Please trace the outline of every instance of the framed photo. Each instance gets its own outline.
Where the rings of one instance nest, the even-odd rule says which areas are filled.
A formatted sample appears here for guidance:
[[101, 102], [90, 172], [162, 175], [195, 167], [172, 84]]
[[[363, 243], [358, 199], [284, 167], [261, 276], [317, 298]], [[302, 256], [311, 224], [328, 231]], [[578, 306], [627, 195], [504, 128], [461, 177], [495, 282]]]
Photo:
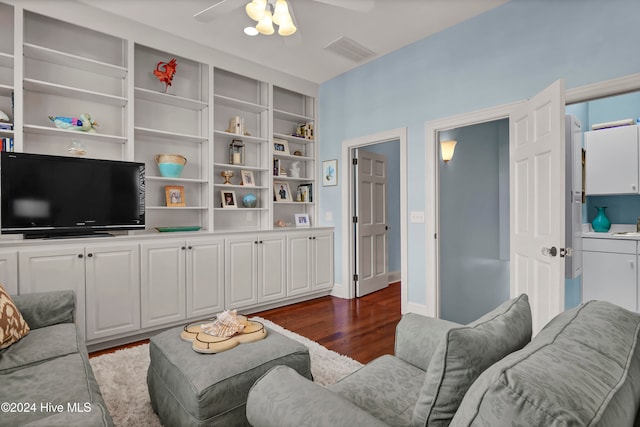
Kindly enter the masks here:
[[323, 186], [336, 186], [338, 179], [338, 169], [337, 160], [336, 159], [330, 160], [323, 161], [322, 166], [322, 176]]
[[171, 207], [185, 207], [186, 205], [185, 195], [183, 186], [165, 186], [166, 206]]
[[284, 139], [274, 138], [273, 141], [274, 154], [284, 154], [288, 155], [289, 154], [289, 150], [288, 141]]
[[310, 227], [310, 222], [309, 215], [305, 213], [301, 213], [299, 214], [295, 214], [295, 221], [296, 227]]
[[255, 186], [255, 181], [254, 176], [252, 171], [245, 170], [241, 170], [241, 173], [242, 185], [247, 186]]
[[237, 204], [235, 192], [226, 190], [221, 190], [221, 194], [222, 208], [237, 208]]
[[292, 197], [288, 183], [283, 181], [274, 181], [274, 194], [276, 202], [292, 201]]

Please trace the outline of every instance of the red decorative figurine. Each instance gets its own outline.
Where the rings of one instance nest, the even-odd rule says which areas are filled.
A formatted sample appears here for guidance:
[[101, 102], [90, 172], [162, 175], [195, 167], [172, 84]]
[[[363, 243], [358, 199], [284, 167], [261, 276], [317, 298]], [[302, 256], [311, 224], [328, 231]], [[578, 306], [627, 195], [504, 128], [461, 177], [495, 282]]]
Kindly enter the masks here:
[[[165, 83], [165, 93], [167, 92], [168, 86], [171, 86], [172, 80], [176, 71], [177, 64], [175, 58], [166, 63], [164, 62], [159, 62], [153, 72], [154, 74], [161, 82]], [[161, 70], [161, 65], [164, 70]]]

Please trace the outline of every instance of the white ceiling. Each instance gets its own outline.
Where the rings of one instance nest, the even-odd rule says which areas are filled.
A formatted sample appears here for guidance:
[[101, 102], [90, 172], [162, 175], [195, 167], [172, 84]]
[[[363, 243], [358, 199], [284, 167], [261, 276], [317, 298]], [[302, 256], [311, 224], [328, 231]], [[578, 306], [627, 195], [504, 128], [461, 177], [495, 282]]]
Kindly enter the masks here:
[[345, 58], [323, 48], [342, 36], [346, 36], [376, 53], [374, 59], [478, 15], [504, 3], [509, 0], [375, 0], [375, 6], [369, 12], [358, 12], [309, 0], [288, 0], [293, 12], [298, 30], [296, 34], [287, 38], [277, 35], [248, 37], [243, 32], [244, 27], [255, 23], [245, 14], [244, 5], [250, 1], [232, 0], [240, 5], [220, 17], [209, 22], [199, 22], [192, 16], [221, 0], [77, 0], [86, 4], [171, 33], [221, 51], [251, 60], [263, 65], [315, 83], [321, 83], [362, 64]]

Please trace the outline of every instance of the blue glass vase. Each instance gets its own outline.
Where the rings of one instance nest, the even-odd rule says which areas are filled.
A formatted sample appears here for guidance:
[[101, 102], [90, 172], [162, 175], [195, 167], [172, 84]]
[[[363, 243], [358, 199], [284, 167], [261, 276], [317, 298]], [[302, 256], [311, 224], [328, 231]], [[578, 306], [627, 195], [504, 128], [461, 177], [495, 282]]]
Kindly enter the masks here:
[[592, 220], [592, 227], [595, 232], [608, 232], [611, 227], [611, 223], [606, 215], [605, 211], [607, 207], [594, 207], [597, 209], [597, 213], [596, 217]]

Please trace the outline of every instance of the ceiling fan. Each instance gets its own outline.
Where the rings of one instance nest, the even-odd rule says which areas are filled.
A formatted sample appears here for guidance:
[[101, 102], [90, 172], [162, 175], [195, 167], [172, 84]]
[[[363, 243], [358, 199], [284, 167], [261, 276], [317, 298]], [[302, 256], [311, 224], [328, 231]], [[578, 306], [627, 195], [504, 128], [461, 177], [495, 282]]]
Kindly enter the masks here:
[[[279, 35], [288, 36], [295, 33], [297, 29], [294, 24], [293, 12], [290, 5], [296, 1], [292, 0], [285, 2], [273, 0], [216, 0], [212, 5], [194, 15], [195, 19], [201, 22], [210, 22], [244, 6], [249, 16], [258, 22], [253, 34], [249, 34], [250, 27], [244, 30], [249, 35], [256, 35], [259, 33], [268, 35], [273, 33], [273, 28], [271, 21], [279, 26]], [[307, 0], [359, 12], [368, 12], [375, 6], [375, 0]], [[279, 3], [288, 4], [288, 9], [289, 19], [278, 24], [277, 16]], [[265, 10], [269, 16], [268, 25], [261, 20]], [[254, 11], [256, 7], [261, 8], [258, 15]], [[271, 15], [273, 12], [273, 20]]]

